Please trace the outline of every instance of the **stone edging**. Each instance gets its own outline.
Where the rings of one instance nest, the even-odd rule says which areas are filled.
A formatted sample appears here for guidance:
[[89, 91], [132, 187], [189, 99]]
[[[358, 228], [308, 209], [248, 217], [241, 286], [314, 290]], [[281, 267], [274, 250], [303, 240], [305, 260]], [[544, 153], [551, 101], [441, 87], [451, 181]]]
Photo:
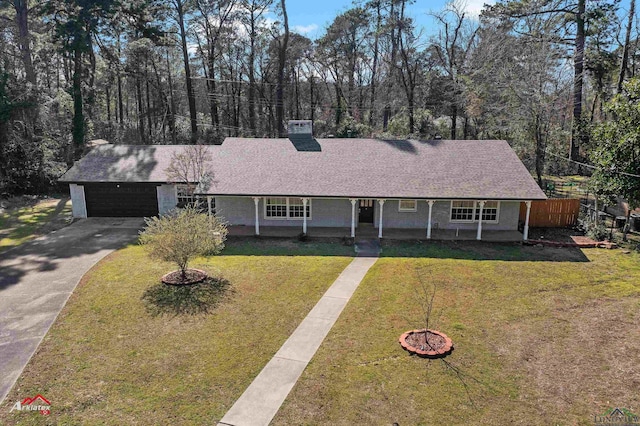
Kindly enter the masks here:
[[408, 331], [404, 333], [400, 336], [399, 341], [400, 345], [407, 351], [411, 353], [422, 357], [435, 358], [447, 355], [453, 348], [453, 344], [451, 339], [445, 334], [441, 332], [429, 329], [426, 331], [442, 336], [445, 340], [445, 345], [442, 349], [438, 350], [423, 350], [419, 348], [416, 348], [410, 345], [406, 342], [406, 338], [410, 335], [416, 333], [424, 332], [426, 329], [421, 329], [415, 330]]

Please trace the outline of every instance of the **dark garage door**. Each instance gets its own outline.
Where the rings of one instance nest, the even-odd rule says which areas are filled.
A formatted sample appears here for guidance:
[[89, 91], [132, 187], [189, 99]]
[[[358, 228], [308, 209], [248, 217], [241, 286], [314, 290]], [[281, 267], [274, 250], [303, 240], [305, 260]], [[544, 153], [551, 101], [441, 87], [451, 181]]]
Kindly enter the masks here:
[[84, 187], [88, 217], [133, 217], [154, 216], [158, 214], [158, 207], [156, 186], [151, 184], [86, 184]]

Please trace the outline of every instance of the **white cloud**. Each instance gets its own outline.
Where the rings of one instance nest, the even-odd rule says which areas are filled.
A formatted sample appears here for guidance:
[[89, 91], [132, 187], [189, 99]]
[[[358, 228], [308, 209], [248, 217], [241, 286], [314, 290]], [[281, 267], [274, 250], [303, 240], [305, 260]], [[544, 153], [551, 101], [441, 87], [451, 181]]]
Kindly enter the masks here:
[[319, 28], [317, 24], [311, 24], [307, 25], [297, 25], [293, 26], [293, 30], [297, 33], [305, 35], [312, 32], [316, 31]]

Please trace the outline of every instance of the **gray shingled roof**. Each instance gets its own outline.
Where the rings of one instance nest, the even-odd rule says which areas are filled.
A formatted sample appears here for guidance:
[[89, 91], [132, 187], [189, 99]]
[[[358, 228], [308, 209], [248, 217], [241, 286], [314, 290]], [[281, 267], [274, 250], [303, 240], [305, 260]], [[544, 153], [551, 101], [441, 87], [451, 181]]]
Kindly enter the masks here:
[[[292, 196], [379, 198], [409, 198], [534, 200], [547, 198], [506, 141], [497, 140], [425, 141], [404, 140], [390, 141], [371, 139], [317, 139], [321, 151], [298, 151], [289, 139], [277, 139], [227, 138], [221, 146], [211, 146], [213, 181], [210, 192], [217, 195]], [[167, 182], [165, 171], [174, 152], [182, 150], [183, 146], [158, 145], [148, 146], [105, 145], [94, 148], [59, 179], [64, 182]]]

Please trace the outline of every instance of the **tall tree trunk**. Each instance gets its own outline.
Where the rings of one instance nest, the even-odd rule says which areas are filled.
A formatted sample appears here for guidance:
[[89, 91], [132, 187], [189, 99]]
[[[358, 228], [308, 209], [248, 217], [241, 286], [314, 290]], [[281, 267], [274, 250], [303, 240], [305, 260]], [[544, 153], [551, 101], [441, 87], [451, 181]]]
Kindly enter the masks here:
[[285, 137], [286, 135], [283, 123], [284, 119], [284, 106], [283, 102], [284, 84], [284, 74], [286, 59], [286, 54], [289, 37], [289, 30], [288, 19], [285, 0], [281, 0], [281, 5], [283, 16], [284, 31], [283, 40], [280, 46], [279, 54], [278, 78], [276, 92], [276, 127], [279, 137]]
[[116, 70], [117, 80], [118, 103], [119, 113], [119, 123], [123, 125], [124, 119], [124, 110], [122, 90], [122, 82], [120, 68], [121, 45], [120, 44], [120, 34], [118, 34], [117, 45], [118, 61], [118, 65]]
[[142, 92], [140, 80], [138, 76], [136, 76], [135, 81], [136, 89], [136, 93], [138, 113], [138, 128], [142, 144], [146, 144], [146, 135], [145, 131], [143, 105]]
[[107, 121], [110, 127], [111, 123], [111, 107], [110, 102], [111, 104], [110, 89], [109, 85], [108, 83], [105, 89], [107, 116]]
[[539, 185], [542, 189], [544, 184], [542, 175], [543, 175], [544, 162], [545, 150], [544, 135], [541, 126], [541, 121], [542, 121], [538, 115], [536, 115], [535, 120], [535, 130], [534, 128], [535, 136], [536, 147], [535, 168], [537, 177]]
[[37, 84], [35, 71], [33, 65], [30, 44], [30, 37], [28, 25], [28, 0], [14, 0], [14, 5], [16, 13], [16, 22], [18, 29], [18, 40], [19, 48], [24, 66], [27, 81], [33, 85], [33, 90], [36, 90], [36, 86]]
[[81, 83], [82, 79], [82, 53], [80, 47], [76, 46], [73, 52], [73, 60], [74, 64], [72, 80], [72, 94], [74, 109], [74, 113], [72, 121], [72, 133], [73, 151], [70, 159], [71, 163], [75, 160], [79, 159], [84, 149], [84, 139], [85, 135], [84, 120], [83, 103]]
[[256, 34], [254, 13], [252, 9], [251, 13], [250, 24], [250, 48], [248, 62], [248, 76], [249, 80], [248, 97], [248, 114], [250, 131], [252, 136], [256, 136], [256, 113], [255, 100], [256, 96], [255, 83], [255, 44]]
[[628, 20], [627, 26], [626, 30], [625, 41], [623, 48], [623, 52], [617, 85], [617, 93], [621, 93], [624, 80], [627, 73], [630, 40], [635, 12], [635, 0], [630, 0], [630, 4]]
[[153, 144], [152, 135], [153, 126], [152, 119], [151, 108], [150, 91], [150, 87], [148, 78], [147, 76], [146, 83], [146, 106], [147, 118], [148, 134], [149, 138], [148, 140], [150, 144]]
[[574, 62], [573, 117], [572, 134], [570, 152], [570, 158], [575, 161], [579, 161], [579, 152], [582, 138], [584, 133], [582, 119], [582, 106], [583, 88], [584, 66], [585, 28], [585, 16], [586, 0], [578, 0], [578, 8], [576, 16], [576, 32]]
[[194, 144], [197, 140], [198, 129], [197, 126], [197, 117], [195, 96], [191, 79], [191, 74], [188, 49], [187, 44], [187, 39], [184, 20], [184, 4], [183, 0], [175, 0], [176, 11], [178, 16], [178, 21], [184, 65], [188, 102], [190, 115], [191, 133], [191, 140]]
[[176, 110], [174, 97], [173, 92], [173, 88], [172, 77], [169, 60], [169, 53], [168, 48], [166, 52], [167, 68], [169, 91], [170, 106], [169, 115], [169, 125], [171, 133], [172, 143], [176, 145], [177, 141], [175, 123], [175, 112]]
[[450, 135], [451, 140], [456, 140], [457, 120], [458, 114], [457, 105], [454, 103], [451, 107], [451, 137]]
[[309, 79], [310, 89], [310, 118], [313, 123], [315, 117], [314, 116], [315, 109], [314, 100], [314, 78], [312, 75]]
[[28, 0], [15, 0], [14, 3], [16, 14], [15, 18], [18, 29], [18, 46], [21, 53], [22, 60], [25, 70], [26, 78], [31, 86], [28, 91], [27, 97], [29, 104], [26, 112], [29, 122], [25, 124], [25, 129], [31, 135], [37, 126], [39, 108], [37, 100], [38, 96], [36, 75], [33, 64], [30, 46], [30, 36], [28, 24]]
[[210, 110], [212, 125], [213, 129], [217, 131], [219, 126], [220, 119], [218, 110], [217, 87], [215, 76], [216, 76], [215, 51], [215, 44], [210, 42], [211, 44], [209, 55], [209, 74], [210, 106]]

